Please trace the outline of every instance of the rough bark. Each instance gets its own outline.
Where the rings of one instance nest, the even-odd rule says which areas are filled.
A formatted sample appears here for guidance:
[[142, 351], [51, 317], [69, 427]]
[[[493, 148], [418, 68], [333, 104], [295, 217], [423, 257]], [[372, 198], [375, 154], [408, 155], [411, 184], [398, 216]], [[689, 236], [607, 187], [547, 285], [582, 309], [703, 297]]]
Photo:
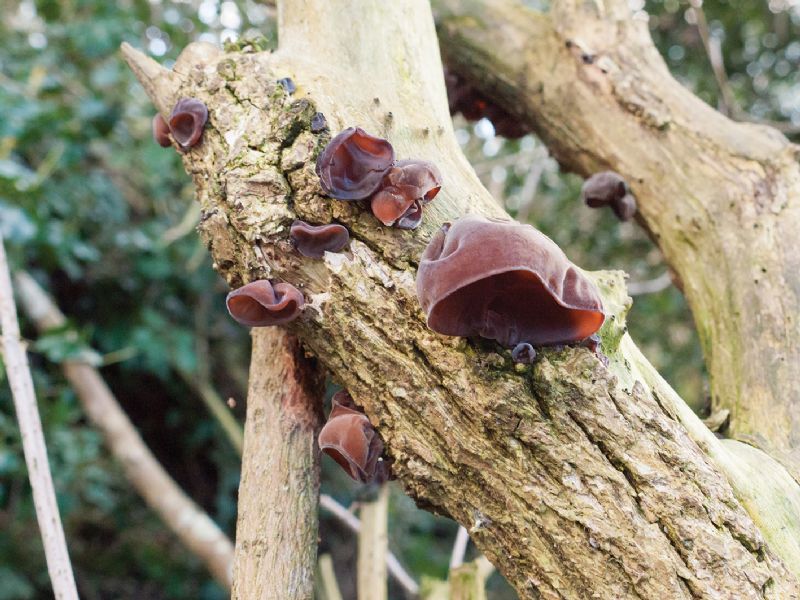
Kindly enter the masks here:
[[[413, 0], [383, 1], [306, 0], [279, 5], [281, 49], [275, 54], [222, 53], [203, 45], [189, 46], [171, 73], [127, 47], [126, 57], [163, 114], [179, 96], [195, 96], [209, 105], [210, 119], [202, 145], [184, 154], [186, 169], [193, 176], [202, 210], [200, 230], [214, 257], [216, 266], [232, 287], [261, 276], [289, 281], [303, 290], [309, 303], [303, 317], [291, 327], [364, 408], [386, 442], [400, 480], [421, 505], [450, 515], [469, 529], [472, 539], [525, 598], [687, 598], [694, 597], [797, 598], [797, 580], [765, 540], [717, 467], [679, 423], [677, 411], [648, 384], [622, 346], [627, 299], [620, 273], [592, 274], [602, 289], [609, 318], [601, 333], [611, 360], [608, 368], [586, 349], [545, 350], [534, 368], [514, 367], [507, 350], [473, 341], [439, 336], [427, 329], [413, 290], [415, 263], [431, 234], [444, 222], [469, 212], [497, 215], [500, 209], [480, 184], [459, 149], [452, 132], [432, 18], [425, 3]], [[360, 206], [324, 199], [313, 171], [314, 158], [328, 137], [310, 133], [310, 117], [321, 109], [334, 132], [355, 124], [391, 140], [400, 156], [435, 160], [445, 176], [444, 188], [415, 233], [383, 228]], [[296, 216], [319, 224], [335, 219], [347, 225], [353, 237], [349, 250], [314, 262], [296, 255], [288, 240], [288, 226]], [[291, 98], [274, 81], [290, 75], [299, 91]]]
[[[74, 390], [89, 419], [102, 434], [112, 454], [122, 467], [126, 478], [146, 502], [186, 547], [204, 563], [218, 582], [230, 589], [233, 558], [233, 545], [212, 519], [194, 502], [184, 492], [159, 463], [124, 412], [99, 372], [91, 365], [67, 360], [62, 366], [65, 377]], [[22, 306], [39, 331], [64, 326], [66, 319], [53, 302], [27, 273], [18, 273], [15, 279]]]
[[319, 373], [304, 356], [296, 338], [278, 328], [256, 328], [252, 334], [253, 345], [250, 370], [241, 482], [239, 490], [237, 528], [232, 599], [241, 600], [273, 599], [306, 600], [313, 598], [318, 529], [319, 453], [315, 439], [320, 423], [323, 383]]
[[583, 175], [611, 168], [626, 177], [637, 198], [640, 217], [677, 275], [695, 318], [710, 375], [713, 406], [731, 410], [730, 435], [761, 447], [780, 460], [800, 480], [800, 306], [800, 149], [771, 127], [733, 122], [698, 99], [672, 78], [651, 39], [645, 14], [632, 15], [625, 0], [599, 2], [555, 1], [549, 14], [538, 13], [513, 0], [435, 0], [440, 40], [446, 63], [524, 122], [532, 126], [563, 165]]

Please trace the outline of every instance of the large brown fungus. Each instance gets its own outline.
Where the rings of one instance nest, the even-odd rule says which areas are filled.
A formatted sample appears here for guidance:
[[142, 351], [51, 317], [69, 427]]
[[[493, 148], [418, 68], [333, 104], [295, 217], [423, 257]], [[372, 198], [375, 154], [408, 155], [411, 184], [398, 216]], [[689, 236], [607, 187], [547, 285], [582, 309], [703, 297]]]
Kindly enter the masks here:
[[277, 283], [273, 285], [267, 280], [257, 280], [230, 292], [227, 297], [226, 302], [229, 313], [237, 322], [252, 327], [273, 326], [287, 323], [295, 319], [302, 311], [304, 304], [304, 296], [299, 290], [289, 283]]
[[325, 193], [339, 200], [355, 200], [366, 199], [378, 190], [385, 175], [394, 162], [395, 156], [392, 145], [386, 140], [369, 135], [361, 128], [351, 127], [334, 137], [319, 156], [316, 165], [316, 172]]
[[385, 480], [388, 475], [388, 465], [381, 458], [385, 446], [367, 417], [356, 408], [349, 394], [345, 391], [340, 391], [332, 398], [332, 410], [318, 437], [318, 444], [321, 450], [335, 460], [354, 480], [365, 483], [379, 479]]
[[322, 258], [325, 252], [337, 252], [344, 248], [349, 242], [349, 232], [344, 226], [335, 223], [316, 226], [297, 219], [290, 227], [290, 238], [297, 249], [302, 255], [312, 258]]
[[581, 341], [597, 331], [604, 321], [602, 302], [595, 285], [573, 265], [555, 243], [533, 227], [510, 221], [499, 221], [471, 215], [442, 228], [431, 241], [422, 256], [416, 280], [418, 296], [430, 328], [445, 335], [462, 336], [478, 335], [511, 347], [523, 341], [537, 346]]
[[390, 169], [383, 180], [381, 189], [372, 197], [371, 204], [372, 212], [384, 225], [412, 229], [419, 225], [422, 214], [422, 207], [433, 199], [441, 188], [442, 177], [437, 167], [432, 162], [412, 159], [398, 161]]
[[175, 141], [184, 149], [195, 146], [201, 139], [205, 125], [208, 119], [208, 110], [204, 103], [194, 98], [181, 98], [175, 105], [169, 118], [169, 127]]

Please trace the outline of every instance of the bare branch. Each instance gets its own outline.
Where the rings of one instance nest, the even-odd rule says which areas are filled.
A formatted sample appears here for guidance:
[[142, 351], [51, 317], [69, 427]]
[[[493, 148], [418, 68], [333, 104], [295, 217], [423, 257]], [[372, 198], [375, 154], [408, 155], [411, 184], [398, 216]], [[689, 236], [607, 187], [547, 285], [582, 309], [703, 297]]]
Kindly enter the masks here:
[[[153, 509], [189, 550], [203, 561], [216, 580], [226, 587], [230, 587], [233, 558], [233, 545], [212, 519], [184, 493], [164, 469], [146, 445], [96, 369], [88, 364], [68, 361], [62, 364], [62, 370], [75, 391], [88, 417], [101, 432], [112, 454], [122, 466], [126, 477], [148, 505]], [[22, 307], [41, 332], [63, 325], [67, 320], [28, 273], [20, 272], [15, 277]]]
[[463, 564], [466, 551], [469, 540], [469, 536], [465, 527], [459, 526], [451, 554], [451, 557], [449, 565], [450, 570], [460, 567]]
[[[329, 512], [355, 533], [359, 533], [361, 526], [360, 520], [330, 496], [326, 494], [320, 494], [320, 506]], [[387, 567], [389, 572], [395, 579], [409, 594], [413, 596], [419, 594], [419, 586], [413, 578], [407, 573], [393, 553], [387, 552], [386, 557]]]
[[382, 484], [379, 489], [376, 497], [372, 500], [363, 502], [360, 507], [361, 521], [361, 526], [358, 537], [357, 586], [359, 598], [369, 598], [373, 600], [387, 600], [387, 572], [386, 559], [388, 551], [388, 537], [387, 533], [389, 489], [388, 484]]
[[3, 243], [0, 236], [0, 322], [2, 326], [2, 355], [13, 397], [33, 496], [35, 509], [42, 539], [49, 573], [55, 597], [59, 600], [77, 600], [78, 596], [54, 490], [43, 432], [26, 353], [20, 341], [20, 335], [13, 295], [10, 273]]

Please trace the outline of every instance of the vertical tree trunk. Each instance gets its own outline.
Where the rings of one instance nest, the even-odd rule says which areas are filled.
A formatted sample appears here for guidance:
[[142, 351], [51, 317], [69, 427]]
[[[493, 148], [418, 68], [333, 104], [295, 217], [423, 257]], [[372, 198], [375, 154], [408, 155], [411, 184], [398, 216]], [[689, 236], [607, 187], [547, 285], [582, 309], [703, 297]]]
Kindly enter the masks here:
[[304, 356], [297, 340], [280, 328], [254, 328], [252, 335], [253, 346], [250, 371], [241, 483], [239, 493], [233, 593], [234, 600], [310, 600], [313, 596], [318, 532], [319, 452], [315, 441], [320, 421], [322, 381], [318, 373]]

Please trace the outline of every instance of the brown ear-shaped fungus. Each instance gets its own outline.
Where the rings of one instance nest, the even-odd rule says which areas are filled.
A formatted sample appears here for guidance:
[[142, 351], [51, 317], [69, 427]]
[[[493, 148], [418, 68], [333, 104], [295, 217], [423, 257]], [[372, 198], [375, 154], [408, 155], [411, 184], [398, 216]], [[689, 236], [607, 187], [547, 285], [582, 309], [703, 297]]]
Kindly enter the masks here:
[[418, 296], [430, 328], [445, 335], [462, 336], [478, 335], [511, 347], [523, 341], [535, 345], [570, 343], [584, 339], [599, 329], [605, 319], [598, 289], [567, 258], [555, 243], [533, 227], [510, 221], [496, 221], [472, 215], [460, 219], [434, 236], [422, 256], [416, 280]]
[[318, 437], [318, 443], [321, 450], [330, 456], [355, 480], [365, 483], [383, 475], [385, 469], [379, 460], [383, 451], [383, 443], [367, 417], [356, 409], [349, 395], [345, 392], [339, 392], [332, 398], [332, 410]]
[[382, 183], [382, 188], [372, 197], [371, 208], [374, 215], [385, 225], [390, 226], [394, 225], [404, 229], [414, 229], [420, 224], [422, 215], [422, 207], [433, 199], [441, 189], [442, 175], [434, 164], [425, 160], [400, 160], [388, 171]]
[[512, 360], [517, 363], [527, 364], [531, 364], [535, 361], [537, 354], [532, 345], [526, 342], [519, 343], [512, 349]]
[[312, 258], [322, 258], [325, 252], [338, 252], [349, 243], [349, 232], [344, 226], [335, 223], [324, 225], [314, 226], [298, 219], [291, 225], [290, 232], [291, 239], [297, 249], [302, 255]]
[[325, 193], [339, 200], [357, 200], [369, 198], [380, 186], [384, 176], [393, 163], [395, 155], [392, 145], [386, 140], [369, 135], [362, 128], [350, 127], [332, 139], [319, 156], [316, 165], [316, 172]]
[[596, 208], [611, 205], [622, 198], [629, 193], [628, 187], [624, 179], [618, 173], [611, 171], [604, 171], [593, 175], [585, 181], [582, 187], [581, 194], [584, 201], [589, 207]]
[[157, 114], [153, 117], [152, 124], [152, 131], [154, 140], [162, 147], [171, 147], [171, 140], [169, 136], [170, 132], [169, 126], [161, 114]]
[[620, 221], [629, 221], [635, 214], [637, 210], [637, 206], [636, 201], [632, 194], [627, 193], [618, 200], [612, 203], [612, 209]]
[[200, 140], [206, 123], [208, 119], [208, 110], [204, 103], [194, 98], [182, 98], [175, 105], [169, 119], [169, 127], [175, 141], [183, 148], [194, 147]]
[[253, 327], [273, 326], [287, 323], [295, 319], [303, 309], [305, 296], [290, 283], [282, 283], [272, 284], [266, 280], [259, 280], [247, 284], [229, 293], [226, 302], [229, 313], [239, 323]]

